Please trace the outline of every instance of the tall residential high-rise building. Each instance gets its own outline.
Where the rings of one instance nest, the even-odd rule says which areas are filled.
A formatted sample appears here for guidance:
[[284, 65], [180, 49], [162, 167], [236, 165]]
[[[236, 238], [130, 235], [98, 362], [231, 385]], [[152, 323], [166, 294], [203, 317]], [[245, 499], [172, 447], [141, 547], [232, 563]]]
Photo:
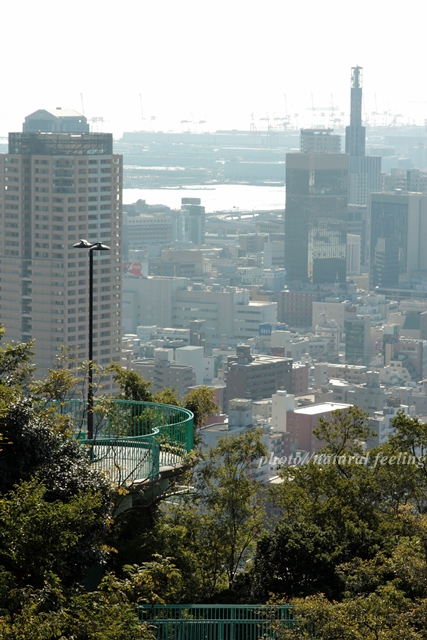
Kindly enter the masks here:
[[366, 131], [362, 123], [362, 81], [363, 71], [361, 67], [357, 66], [351, 69], [351, 96], [350, 125], [346, 127], [345, 151], [349, 156], [348, 199], [349, 204], [365, 205], [369, 203], [369, 193], [380, 191], [381, 187], [381, 158], [374, 156], [365, 156], [365, 143]]
[[61, 346], [78, 347], [81, 359], [88, 358], [89, 251], [74, 249], [73, 244], [84, 238], [92, 242], [101, 241], [112, 250], [95, 252], [93, 275], [93, 351], [94, 361], [101, 364], [120, 359], [121, 325], [121, 265], [122, 157], [113, 153], [112, 134], [88, 133], [86, 117], [66, 110], [45, 111], [41, 110], [25, 118], [24, 133], [9, 133], [9, 153], [0, 156], [0, 322], [5, 324], [7, 340], [27, 341], [35, 338], [35, 358], [40, 376], [54, 365]]
[[375, 193], [371, 195], [371, 229], [370, 252], [370, 269], [371, 287], [394, 287], [413, 278], [427, 278], [427, 255], [425, 249], [427, 238], [427, 195], [416, 193]]
[[205, 207], [201, 205], [201, 198], [182, 198], [181, 203], [181, 211], [188, 213], [188, 221], [189, 241], [198, 246], [204, 244], [205, 240]]
[[285, 224], [285, 265], [288, 283], [298, 281], [319, 284], [339, 282], [343, 284], [346, 280], [347, 205], [348, 173], [348, 158], [347, 154], [326, 153], [300, 154], [292, 153], [286, 155], [286, 201]]

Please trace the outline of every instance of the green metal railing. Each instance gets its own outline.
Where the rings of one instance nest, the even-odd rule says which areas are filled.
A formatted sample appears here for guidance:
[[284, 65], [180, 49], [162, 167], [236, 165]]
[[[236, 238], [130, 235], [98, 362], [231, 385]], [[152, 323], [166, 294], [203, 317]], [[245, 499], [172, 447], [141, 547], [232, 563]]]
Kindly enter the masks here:
[[82, 444], [88, 446], [93, 464], [110, 475], [111, 479], [121, 485], [129, 485], [139, 481], [153, 481], [159, 477], [162, 468], [179, 466], [194, 447], [193, 413], [181, 407], [144, 402], [110, 399], [95, 406], [93, 423], [95, 437], [91, 440], [86, 439], [86, 421], [87, 405], [79, 400], [71, 400], [56, 405], [56, 411], [69, 417], [76, 436]]
[[276, 638], [276, 628], [292, 628], [295, 624], [292, 607], [284, 605], [277, 606], [261, 605], [146, 605], [138, 607], [139, 619], [149, 625], [153, 630], [156, 640], [247, 640], [272, 639]]

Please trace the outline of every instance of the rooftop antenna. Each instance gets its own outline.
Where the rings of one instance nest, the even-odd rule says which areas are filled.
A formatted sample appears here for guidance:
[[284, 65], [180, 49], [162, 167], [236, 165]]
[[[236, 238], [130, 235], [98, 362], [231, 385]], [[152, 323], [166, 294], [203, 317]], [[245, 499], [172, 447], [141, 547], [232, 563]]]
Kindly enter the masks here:
[[83, 95], [84, 94], [80, 93], [81, 102], [82, 114], [84, 117], [85, 113], [84, 106]]

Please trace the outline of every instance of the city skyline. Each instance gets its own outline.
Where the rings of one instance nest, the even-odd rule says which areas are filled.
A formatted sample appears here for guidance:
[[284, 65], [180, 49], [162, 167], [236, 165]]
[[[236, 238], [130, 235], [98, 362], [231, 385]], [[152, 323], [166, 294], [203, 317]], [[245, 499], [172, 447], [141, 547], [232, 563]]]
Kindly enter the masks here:
[[[268, 117], [273, 126], [280, 126], [280, 119], [288, 117], [294, 127], [328, 124], [335, 118], [343, 126], [349, 123], [350, 68], [359, 65], [364, 68], [364, 93], [363, 118], [378, 122], [424, 122], [425, 101], [420, 81], [423, 55], [422, 21], [414, 21], [409, 15], [390, 12], [385, 2], [360, 2], [349, 18], [343, 14], [342, 5], [334, 0], [319, 5], [312, 2], [289, 5], [274, 1], [257, 4], [251, 10], [241, 2], [196, 3], [192, 1], [151, 3], [128, 2], [118, 10], [95, 1], [86, 3], [76, 0], [71, 11], [57, 19], [58, 8], [51, 0], [42, 0], [36, 5], [27, 4], [23, 21], [19, 5], [3, 7], [4, 49], [13, 53], [4, 70], [5, 84], [13, 90], [0, 109], [0, 135], [21, 130], [24, 115], [40, 108], [69, 107], [83, 112], [89, 118], [103, 118], [104, 122], [93, 122], [93, 130], [113, 132], [116, 137], [124, 130], [147, 129], [193, 129], [244, 128], [268, 126]], [[25, 48], [16, 48], [15, 30], [5, 25], [18, 25]], [[409, 54], [414, 63], [408, 66]]]

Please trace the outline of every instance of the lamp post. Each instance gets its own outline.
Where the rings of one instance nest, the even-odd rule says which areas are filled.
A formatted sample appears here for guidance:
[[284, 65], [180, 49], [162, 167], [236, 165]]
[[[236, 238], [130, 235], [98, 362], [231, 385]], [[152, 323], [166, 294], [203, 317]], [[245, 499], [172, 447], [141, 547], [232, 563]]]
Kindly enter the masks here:
[[79, 243], [74, 244], [73, 248], [89, 250], [89, 336], [89, 351], [88, 355], [89, 359], [88, 366], [88, 386], [87, 409], [87, 436], [89, 440], [93, 440], [93, 408], [94, 404], [93, 399], [93, 251], [107, 251], [111, 248], [99, 242], [91, 243], [84, 239], [81, 239]]

